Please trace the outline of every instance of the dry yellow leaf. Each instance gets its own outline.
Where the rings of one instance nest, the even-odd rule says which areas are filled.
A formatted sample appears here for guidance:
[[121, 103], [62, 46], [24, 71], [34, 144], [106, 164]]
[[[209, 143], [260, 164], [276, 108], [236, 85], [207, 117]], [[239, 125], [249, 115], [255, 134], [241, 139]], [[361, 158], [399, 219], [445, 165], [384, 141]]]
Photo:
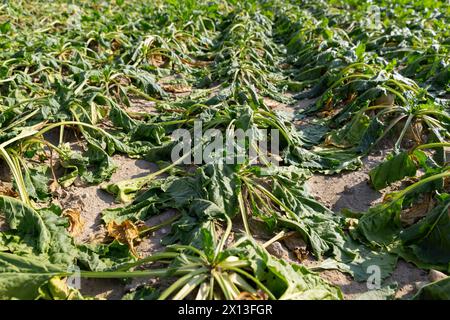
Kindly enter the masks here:
[[74, 236], [79, 234], [83, 231], [84, 223], [83, 219], [82, 219], [80, 211], [76, 209], [67, 209], [63, 211], [63, 216], [68, 217], [69, 221], [69, 225], [68, 230], [70, 234]]
[[138, 227], [129, 220], [124, 220], [121, 224], [117, 224], [115, 221], [111, 221], [107, 226], [108, 235], [121, 243], [128, 245], [132, 253], [137, 257], [137, 253], [134, 246], [134, 241], [139, 239], [139, 232]]
[[163, 56], [158, 54], [154, 54], [150, 56], [150, 62], [153, 66], [157, 67], [161, 67], [162, 66], [167, 62], [167, 58], [166, 58]]
[[192, 89], [190, 86], [182, 84], [164, 84], [162, 85], [163, 89], [167, 92], [176, 93], [184, 93], [192, 91]]
[[297, 247], [293, 249], [293, 251], [297, 259], [301, 262], [303, 262], [308, 257], [309, 253], [305, 248]]
[[245, 292], [245, 291], [240, 293], [236, 298], [236, 300], [267, 300], [268, 298], [267, 294], [264, 292], [260, 290], [259, 290], [255, 293]]

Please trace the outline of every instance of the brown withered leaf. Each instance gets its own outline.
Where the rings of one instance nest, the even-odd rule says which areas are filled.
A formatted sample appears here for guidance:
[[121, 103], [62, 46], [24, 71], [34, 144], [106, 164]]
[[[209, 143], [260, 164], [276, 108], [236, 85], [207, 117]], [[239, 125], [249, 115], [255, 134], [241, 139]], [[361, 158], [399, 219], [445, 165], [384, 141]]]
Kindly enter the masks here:
[[111, 47], [112, 51], [116, 51], [120, 49], [122, 45], [121, 42], [116, 39], [113, 39], [111, 42]]
[[327, 111], [332, 111], [333, 107], [333, 97], [329, 97], [325, 102], [325, 106], [324, 110]]
[[130, 85], [131, 81], [127, 78], [123, 76], [118, 76], [117, 78], [116, 76], [116, 81], [120, 84], [126, 86], [126, 85]]
[[236, 298], [236, 300], [266, 300], [268, 299], [268, 295], [263, 291], [259, 290], [255, 293], [246, 292], [246, 291], [240, 293]]
[[300, 247], [298, 247], [293, 250], [293, 251], [297, 259], [301, 262], [303, 262], [306, 258], [307, 260], [308, 254], [309, 256], [309, 251], [307, 249]]
[[357, 95], [356, 93], [350, 93], [346, 98], [344, 102], [343, 100], [343, 104], [346, 105], [352, 102], [356, 99]]
[[114, 220], [108, 223], [107, 228], [108, 235], [123, 244], [127, 244], [129, 247], [131, 252], [136, 256], [138, 255], [134, 246], [134, 241], [139, 240], [139, 231], [138, 227], [129, 220], [124, 220], [121, 224], [117, 224]]
[[167, 62], [167, 58], [164, 57], [164, 56], [157, 54], [152, 54], [150, 57], [150, 62], [153, 66], [157, 67], [161, 67], [162, 66]]
[[0, 195], [3, 195], [16, 198], [17, 196], [18, 198], [18, 193], [12, 189], [12, 187], [4, 185], [5, 184], [0, 184]]
[[192, 88], [190, 86], [182, 84], [163, 84], [162, 87], [165, 91], [173, 93], [182, 93], [191, 92], [192, 90]]
[[430, 194], [425, 194], [423, 200], [419, 203], [415, 204], [412, 207], [402, 211], [400, 217], [401, 222], [405, 226], [409, 226], [413, 224], [422, 217], [426, 216], [429, 211], [434, 207], [434, 202]]
[[7, 222], [5, 217], [1, 215], [0, 216], [0, 231], [5, 231], [9, 229], [9, 226]]
[[[449, 177], [445, 177], [447, 178], [444, 178], [444, 189], [446, 192], [450, 192], [450, 179]], [[450, 150], [448, 151], [449, 153], [450, 151]]]
[[79, 210], [70, 208], [72, 209], [68, 209], [64, 210], [62, 214], [69, 219], [69, 225], [68, 230], [71, 235], [75, 236], [81, 233], [82, 233], [84, 226], [84, 222], [81, 216], [81, 214]]
[[51, 193], [55, 193], [59, 188], [60, 186], [57, 180], [55, 180], [57, 179], [53, 180], [51, 184], [49, 185], [49, 189]]
[[340, 148], [346, 148], [350, 146], [350, 144], [343, 142], [345, 143], [338, 143], [331, 134], [328, 134], [326, 137], [325, 135], [324, 146], [334, 146]]
[[199, 67], [204, 67], [209, 65], [212, 64], [212, 61], [206, 61], [191, 59], [186, 59], [182, 58], [181, 61], [186, 64], [189, 64], [190, 66]]

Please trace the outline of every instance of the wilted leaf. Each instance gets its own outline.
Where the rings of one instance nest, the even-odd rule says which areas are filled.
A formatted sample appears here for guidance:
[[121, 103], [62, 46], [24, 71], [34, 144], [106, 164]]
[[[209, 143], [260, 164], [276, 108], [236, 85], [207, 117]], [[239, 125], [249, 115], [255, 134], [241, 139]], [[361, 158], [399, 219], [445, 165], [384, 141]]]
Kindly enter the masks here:
[[414, 205], [409, 208], [402, 211], [400, 217], [401, 222], [405, 226], [409, 226], [413, 224], [425, 216], [426, 216], [429, 211], [433, 208], [434, 202], [430, 194], [425, 194], [419, 203]]
[[380, 190], [393, 182], [400, 180], [405, 177], [410, 177], [415, 175], [420, 163], [424, 163], [426, 156], [423, 151], [417, 150], [412, 153], [406, 152], [402, 152], [393, 156], [373, 169], [369, 173], [370, 179], [372, 184], [376, 190]]
[[2, 183], [0, 183], [0, 195], [2, 195], [11, 197], [16, 198], [18, 197], [18, 193], [12, 189], [12, 187], [7, 186]]
[[192, 90], [192, 89], [189, 85], [179, 84], [163, 84], [162, 87], [166, 92], [177, 93], [184, 93], [191, 92]]
[[236, 298], [236, 300], [267, 300], [268, 298], [267, 294], [264, 292], [260, 290], [259, 290], [255, 293], [245, 292], [241, 292]]
[[419, 291], [413, 298], [415, 300], [450, 300], [450, 277], [446, 278], [429, 284], [422, 287]]
[[395, 283], [393, 284], [387, 285], [379, 289], [370, 290], [364, 293], [358, 295], [355, 299], [356, 300], [391, 300], [395, 298], [395, 296], [397, 289], [398, 285]]
[[126, 220], [118, 224], [114, 221], [109, 222], [107, 226], [108, 235], [113, 238], [120, 242], [120, 243], [127, 244], [132, 252], [136, 257], [138, 255], [136, 251], [134, 246], [134, 242], [139, 239], [139, 231], [136, 225], [134, 225], [130, 220]]
[[76, 209], [67, 209], [63, 211], [62, 215], [68, 218], [69, 220], [69, 225], [68, 229], [69, 233], [73, 236], [79, 235], [83, 230], [84, 226], [84, 222], [82, 217], [80, 211]]

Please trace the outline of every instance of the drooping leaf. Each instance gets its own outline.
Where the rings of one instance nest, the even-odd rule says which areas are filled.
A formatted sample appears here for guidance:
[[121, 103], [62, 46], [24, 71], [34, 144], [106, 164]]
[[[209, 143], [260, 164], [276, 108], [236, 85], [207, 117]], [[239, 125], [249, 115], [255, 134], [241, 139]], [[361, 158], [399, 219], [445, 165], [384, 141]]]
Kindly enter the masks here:
[[391, 156], [388, 160], [380, 164], [369, 172], [370, 180], [375, 189], [379, 190], [396, 181], [398, 181], [406, 177], [411, 177], [415, 175], [420, 163], [424, 163], [426, 156], [424, 152], [416, 149], [413, 153], [406, 152], [402, 152], [396, 155]]
[[61, 266], [30, 257], [22, 257], [8, 253], [0, 253], [0, 298], [5, 299], [35, 299], [39, 294], [39, 288], [52, 278], [60, 275], [67, 271]]
[[450, 300], [450, 276], [441, 280], [428, 284], [421, 288], [413, 298], [415, 300]]
[[8, 223], [12, 230], [17, 230], [26, 237], [40, 253], [46, 253], [51, 245], [51, 234], [46, 225], [41, 215], [36, 211], [19, 200], [17, 199], [5, 196], [0, 196], [0, 213], [5, 216]]
[[427, 216], [408, 228], [403, 229], [399, 236], [401, 244], [395, 251], [404, 259], [413, 263], [422, 268], [434, 268], [445, 272], [449, 270], [450, 264], [450, 199], [447, 195], [442, 202], [428, 213]]

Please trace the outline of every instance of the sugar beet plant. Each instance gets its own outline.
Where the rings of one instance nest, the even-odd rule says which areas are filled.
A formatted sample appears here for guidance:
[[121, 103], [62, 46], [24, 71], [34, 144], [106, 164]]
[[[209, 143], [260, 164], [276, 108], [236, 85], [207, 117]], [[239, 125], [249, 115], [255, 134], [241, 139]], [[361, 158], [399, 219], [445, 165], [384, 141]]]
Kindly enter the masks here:
[[[88, 299], [80, 291], [67, 285], [74, 278], [156, 278], [158, 286], [145, 286], [123, 296], [128, 299], [343, 299], [341, 290], [319, 277], [323, 269], [337, 269], [362, 282], [368, 279], [367, 267], [379, 266], [381, 281], [393, 273], [399, 257], [421, 268], [450, 272], [449, 170], [446, 152], [448, 148], [450, 81], [449, 28], [450, 6], [445, 2], [362, 1], [240, 1], [86, 1], [46, 3], [38, 1], [5, 1], [0, 7], [0, 164], [8, 174], [0, 182], [0, 299]], [[315, 173], [330, 174], [359, 169], [362, 158], [392, 139], [392, 153], [369, 173], [371, 184], [377, 191], [402, 180], [404, 186], [365, 212], [333, 212], [310, 195], [305, 182]], [[121, 205], [101, 211], [101, 220], [110, 236], [99, 242], [80, 242], [75, 233], [82, 227], [77, 209], [58, 204], [62, 188], [70, 192], [73, 185], [97, 185], [114, 196]], [[188, 152], [173, 161], [172, 154], [178, 142], [173, 135], [179, 128], [193, 136], [198, 120], [202, 123], [201, 132], [204, 138], [212, 130], [226, 137], [238, 129], [257, 137], [272, 131], [267, 140], [278, 142], [279, 154], [267, 154], [251, 138], [233, 142], [230, 148], [215, 149], [215, 156], [190, 164], [196, 153], [206, 154], [209, 146], [194, 140], [187, 142]], [[108, 181], [117, 168], [113, 160], [116, 153], [158, 164], [160, 169], [145, 176], [112, 183]], [[275, 257], [265, 249], [289, 235], [301, 238], [308, 248], [297, 255], [300, 263], [290, 263]], [[165, 249], [142, 257], [136, 246], [138, 241], [169, 225], [171, 231], [161, 241]], [[425, 286], [414, 298], [449, 298], [448, 278]], [[143, 222], [155, 216], [167, 217], [158, 225], [144, 226]], [[281, 110], [296, 106], [299, 99], [306, 106], [289, 115]], [[306, 258], [318, 260], [312, 269], [302, 264]]]

